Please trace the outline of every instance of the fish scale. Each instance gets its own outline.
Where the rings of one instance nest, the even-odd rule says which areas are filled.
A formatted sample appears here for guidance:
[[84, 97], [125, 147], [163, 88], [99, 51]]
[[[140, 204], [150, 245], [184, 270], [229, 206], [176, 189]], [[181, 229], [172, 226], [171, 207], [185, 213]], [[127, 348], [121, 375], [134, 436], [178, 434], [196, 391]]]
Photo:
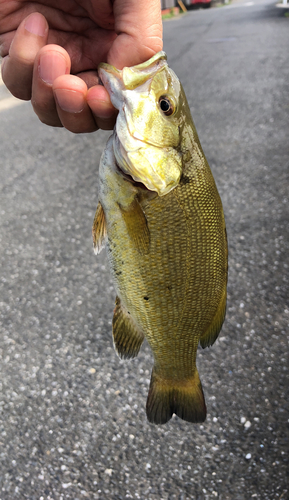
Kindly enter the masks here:
[[[106, 64], [100, 65], [99, 71], [104, 84], [114, 100], [113, 104], [120, 110], [116, 129], [108, 142], [100, 163], [100, 179], [99, 202], [93, 228], [94, 245], [98, 252], [105, 243], [117, 296], [113, 320], [113, 337], [116, 351], [122, 358], [136, 357], [145, 336], [152, 350], [154, 362], [146, 409], [149, 421], [158, 424], [166, 423], [174, 413], [189, 422], [203, 422], [206, 416], [206, 406], [196, 364], [198, 342], [204, 347], [212, 345], [217, 337], [225, 317], [227, 272], [227, 246], [225, 224], [221, 201], [211, 172], [198, 139], [183, 90], [177, 78], [164, 61], [164, 53], [159, 53], [144, 65], [135, 66], [132, 72], [126, 72], [125, 84], [122, 72]], [[174, 109], [170, 116], [164, 116], [159, 103], [164, 96]], [[135, 122], [133, 110], [145, 109], [148, 98], [150, 103], [147, 114], [137, 115]], [[150, 138], [151, 122], [159, 133]], [[156, 150], [156, 141], [159, 141], [158, 153], [151, 156], [150, 149]], [[169, 172], [164, 168], [166, 157], [170, 163]], [[146, 158], [155, 158], [155, 164], [150, 165]], [[172, 136], [172, 145], [168, 145], [168, 136]], [[130, 165], [131, 158], [140, 160]], [[139, 153], [146, 148], [149, 154]], [[121, 106], [124, 98], [127, 105]], [[136, 139], [131, 133], [135, 129]]]

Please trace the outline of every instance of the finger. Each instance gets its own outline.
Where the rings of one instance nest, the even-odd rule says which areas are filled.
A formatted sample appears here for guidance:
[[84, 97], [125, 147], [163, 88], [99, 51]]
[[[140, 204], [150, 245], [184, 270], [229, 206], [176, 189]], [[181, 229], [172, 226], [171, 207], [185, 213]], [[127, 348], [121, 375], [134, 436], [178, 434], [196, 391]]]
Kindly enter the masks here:
[[32, 87], [32, 96], [31, 101], [35, 112], [41, 121], [47, 125], [56, 126], [62, 126], [62, 122], [59, 118], [52, 86], [54, 81], [60, 76], [69, 75], [70, 69], [70, 58], [67, 52], [61, 47], [57, 45], [47, 45], [40, 50], [35, 59]]
[[162, 29], [161, 6], [159, 0], [115, 0], [113, 3], [113, 8], [115, 20], [115, 31], [118, 35], [111, 47], [106, 61], [121, 70], [124, 66], [132, 66], [146, 61], [156, 53], [162, 50], [163, 45], [162, 36]]
[[9, 50], [14, 37], [16, 32], [16, 30], [12, 31], [11, 31], [4, 33], [0, 33], [0, 57], [4, 58], [5, 57], [9, 54]]
[[94, 86], [100, 84], [100, 81], [97, 70], [90, 70], [88, 71], [83, 72], [79, 73], [76, 73], [78, 77], [82, 79], [86, 84], [88, 89], [89, 89]]
[[29, 100], [31, 97], [31, 93], [33, 69], [34, 60], [38, 52], [46, 43], [48, 35], [48, 25], [45, 18], [40, 13], [33, 13], [26, 18], [19, 26], [10, 46], [9, 55], [4, 60], [2, 67], [2, 77], [5, 84], [10, 91], [14, 96], [24, 100]]
[[88, 90], [86, 97], [87, 102], [93, 114], [98, 127], [104, 130], [110, 130], [114, 127], [118, 111], [114, 108], [110, 100], [109, 95], [107, 91], [104, 87], [100, 85], [96, 85]]
[[53, 88], [58, 115], [63, 126], [70, 131], [74, 133], [85, 133], [92, 132], [98, 129], [92, 113], [86, 101], [87, 87], [85, 82], [77, 76], [69, 75], [61, 76], [54, 81]]

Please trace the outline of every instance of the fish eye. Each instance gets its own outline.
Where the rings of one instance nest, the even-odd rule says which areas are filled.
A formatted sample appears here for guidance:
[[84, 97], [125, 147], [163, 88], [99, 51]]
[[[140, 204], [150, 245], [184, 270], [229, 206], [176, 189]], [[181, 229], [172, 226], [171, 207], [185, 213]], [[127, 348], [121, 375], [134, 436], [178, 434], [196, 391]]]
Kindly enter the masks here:
[[173, 102], [166, 96], [161, 96], [159, 99], [159, 104], [162, 111], [166, 116], [169, 116], [173, 114], [175, 110], [175, 107]]

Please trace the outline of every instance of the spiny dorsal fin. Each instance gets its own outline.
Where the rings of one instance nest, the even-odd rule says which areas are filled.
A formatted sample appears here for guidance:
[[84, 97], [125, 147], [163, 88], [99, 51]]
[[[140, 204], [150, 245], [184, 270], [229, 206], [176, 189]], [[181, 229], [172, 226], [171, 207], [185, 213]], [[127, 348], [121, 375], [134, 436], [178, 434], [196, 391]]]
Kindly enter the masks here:
[[126, 309], [121, 303], [119, 297], [116, 297], [116, 305], [114, 310], [113, 323], [113, 336], [114, 344], [116, 351], [120, 358], [128, 359], [129, 358], [133, 358], [137, 356], [144, 338], [144, 335], [138, 327], [128, 311]]
[[100, 202], [99, 201], [96, 211], [93, 224], [92, 231], [94, 251], [96, 255], [97, 254], [100, 253], [103, 248], [105, 244], [105, 240], [107, 232], [106, 231], [105, 215], [104, 214], [103, 208]]
[[150, 235], [147, 220], [143, 210], [138, 200], [135, 198], [128, 208], [124, 208], [120, 205], [120, 209], [128, 231], [130, 237], [137, 249], [140, 254], [147, 254], [149, 250], [150, 240]]

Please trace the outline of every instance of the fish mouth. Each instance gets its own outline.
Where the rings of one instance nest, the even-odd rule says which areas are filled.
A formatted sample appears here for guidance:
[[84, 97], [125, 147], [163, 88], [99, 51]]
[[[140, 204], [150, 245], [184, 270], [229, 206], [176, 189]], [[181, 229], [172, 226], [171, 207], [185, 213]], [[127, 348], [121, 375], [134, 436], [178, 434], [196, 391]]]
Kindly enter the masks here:
[[[136, 111], [139, 102], [143, 104], [145, 97], [149, 95], [151, 82], [156, 75], [167, 67], [166, 56], [164, 52], [160, 52], [144, 63], [130, 68], [126, 67], [120, 70], [106, 63], [101, 63], [98, 68], [99, 75], [105, 88], [108, 92], [113, 106], [119, 111], [113, 136], [113, 147], [118, 173], [133, 185], [147, 192], [153, 192], [163, 197], [178, 185], [182, 168], [182, 158], [177, 144], [169, 142], [157, 141], [151, 131], [149, 126], [144, 126], [135, 119], [134, 114], [141, 117], [145, 113], [141, 105], [138, 115]], [[151, 118], [155, 102], [153, 98], [149, 100], [148, 112]]]
[[146, 62], [130, 67], [124, 67], [121, 71], [112, 65], [105, 63], [99, 63], [98, 70], [102, 82], [109, 92], [113, 94], [118, 91], [126, 90], [132, 90], [143, 84], [149, 79], [150, 79], [165, 66], [167, 66], [167, 55], [162, 51], [154, 55]]

